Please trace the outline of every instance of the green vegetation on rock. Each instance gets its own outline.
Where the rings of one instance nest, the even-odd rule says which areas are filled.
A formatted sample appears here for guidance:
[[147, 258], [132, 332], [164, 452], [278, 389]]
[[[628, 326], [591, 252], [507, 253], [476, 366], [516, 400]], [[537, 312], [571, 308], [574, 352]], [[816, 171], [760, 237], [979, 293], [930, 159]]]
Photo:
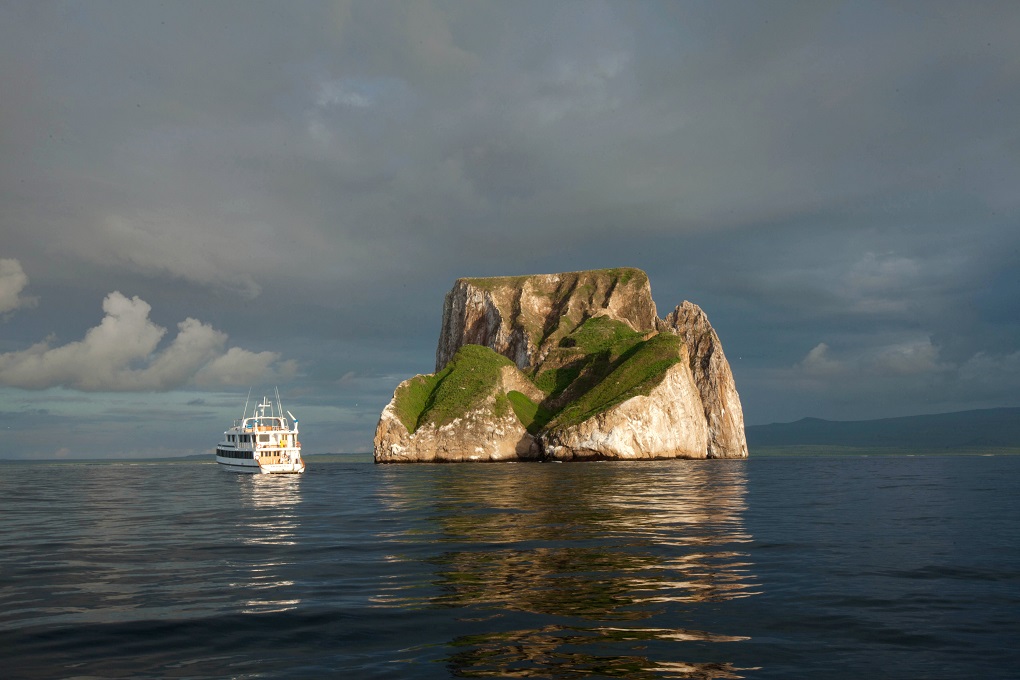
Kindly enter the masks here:
[[631, 280], [636, 278], [640, 284], [647, 282], [647, 276], [645, 272], [636, 268], [625, 267], [621, 268], [616, 268], [601, 270], [599, 271], [616, 279], [619, 285], [627, 285]]
[[[556, 276], [565, 277], [573, 277], [579, 279], [592, 280], [596, 278], [615, 279], [619, 285], [627, 285], [631, 280], [636, 278], [641, 284], [647, 281], [647, 275], [641, 269], [629, 267], [622, 267], [597, 270], [590, 270], [575, 272], [567, 272]], [[469, 277], [462, 279], [479, 289], [491, 291], [497, 288], [507, 288], [520, 289], [526, 281], [546, 278], [553, 275], [532, 276], [528, 275], [518, 275], [516, 276]]]
[[[682, 338], [664, 333], [629, 345], [627, 349], [617, 354], [615, 359], [607, 359], [608, 350], [604, 350], [592, 361], [590, 374], [581, 378], [591, 384], [587, 390], [562, 408], [548, 425], [553, 428], [578, 424], [635, 396], [647, 396], [661, 381], [667, 370], [681, 361]], [[610, 346], [619, 349], [624, 343]]]
[[681, 361], [682, 338], [671, 334], [655, 335], [646, 340], [644, 334], [636, 332], [624, 323], [604, 317], [595, 317], [588, 320], [560, 342], [560, 347], [554, 349], [534, 377], [535, 384], [555, 402], [562, 396], [569, 400], [547, 416], [540, 426], [558, 427], [577, 424], [635, 396], [648, 394], [661, 380], [667, 369]]
[[605, 352], [618, 356], [642, 340], [643, 334], [636, 332], [626, 324], [622, 322], [599, 316], [589, 319], [560, 343], [562, 347], [576, 347], [586, 354], [597, 354]]
[[463, 345], [442, 371], [432, 375], [415, 377], [398, 388], [394, 406], [402, 423], [412, 433], [427, 422], [441, 427], [493, 398], [494, 416], [502, 417], [511, 411], [533, 436], [545, 429], [577, 424], [635, 396], [649, 394], [671, 366], [681, 361], [682, 338], [668, 333], [648, 336], [635, 331], [623, 322], [600, 316], [591, 318], [563, 338], [529, 379], [547, 397], [538, 404], [520, 391], [503, 392], [500, 388], [502, 368], [515, 366], [512, 361], [490, 349], [479, 345]]
[[475, 287], [483, 290], [492, 291], [498, 288], [518, 288], [522, 286], [525, 281], [532, 277], [526, 276], [506, 276], [469, 278], [463, 279]]
[[449, 372], [446, 370], [432, 375], [418, 375], [398, 387], [395, 393], [394, 406], [397, 416], [408, 432], [412, 433], [416, 430], [421, 415], [425, 410], [435, 390], [436, 386]]
[[605, 377], [619, 358], [642, 342], [643, 335], [636, 332], [624, 323], [604, 317], [593, 317], [577, 328], [569, 335], [563, 338], [534, 376], [534, 383], [550, 397], [555, 398], [572, 386], [575, 393], [585, 391]]
[[[501, 369], [505, 366], [514, 366], [513, 362], [487, 347], [476, 345], [465, 345], [458, 350], [454, 357], [442, 371], [432, 375], [415, 377], [399, 388], [395, 396], [395, 407], [397, 416], [411, 434], [425, 422], [441, 426], [450, 422], [476, 407], [492, 394], [499, 382]], [[505, 394], [496, 396], [496, 415], [506, 415], [511, 405]]]
[[532, 401], [523, 393], [516, 391], [510, 391], [507, 396], [517, 417], [530, 434], [537, 434], [554, 415], [551, 411]]

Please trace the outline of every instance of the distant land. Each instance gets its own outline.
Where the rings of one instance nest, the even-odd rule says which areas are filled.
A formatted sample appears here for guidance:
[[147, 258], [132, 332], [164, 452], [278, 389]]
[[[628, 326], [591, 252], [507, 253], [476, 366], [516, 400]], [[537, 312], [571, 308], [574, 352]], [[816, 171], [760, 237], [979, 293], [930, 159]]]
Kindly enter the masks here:
[[803, 449], [821, 453], [827, 448], [842, 450], [881, 449], [891, 451], [939, 452], [997, 450], [1012, 449], [1020, 453], [1020, 408], [995, 408], [957, 412], [859, 421], [833, 421], [814, 418], [805, 418], [794, 422], [752, 426], [744, 428], [751, 457], [757, 452], [768, 453], [780, 448]]

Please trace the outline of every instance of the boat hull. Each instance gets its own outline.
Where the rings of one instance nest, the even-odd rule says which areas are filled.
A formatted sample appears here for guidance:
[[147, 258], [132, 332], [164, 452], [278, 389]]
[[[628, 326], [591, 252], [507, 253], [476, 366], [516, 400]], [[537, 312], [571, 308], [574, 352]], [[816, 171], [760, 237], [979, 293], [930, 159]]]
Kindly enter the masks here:
[[265, 463], [260, 465], [258, 461], [250, 459], [233, 459], [216, 456], [216, 462], [225, 469], [234, 472], [244, 474], [300, 474], [305, 472], [305, 466], [303, 460], [295, 464], [289, 463]]
[[305, 470], [304, 464], [299, 465], [281, 465], [263, 466], [261, 469], [261, 474], [303, 474]]
[[258, 465], [252, 460], [247, 461], [229, 460], [217, 457], [216, 462], [225, 469], [234, 472], [252, 474], [260, 474], [261, 471]]

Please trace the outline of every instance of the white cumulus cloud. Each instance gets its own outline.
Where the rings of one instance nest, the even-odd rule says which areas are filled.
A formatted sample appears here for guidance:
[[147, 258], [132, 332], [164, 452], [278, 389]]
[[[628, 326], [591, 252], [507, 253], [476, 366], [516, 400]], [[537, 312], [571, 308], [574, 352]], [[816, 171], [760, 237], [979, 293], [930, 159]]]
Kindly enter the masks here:
[[937, 373], [952, 369], [951, 365], [941, 361], [938, 348], [927, 338], [909, 341], [883, 348], [873, 360], [871, 368], [873, 372], [880, 374], [885, 373], [904, 375], [916, 375]]
[[929, 338], [916, 338], [879, 346], [859, 348], [845, 352], [840, 356], [833, 356], [829, 346], [823, 342], [812, 348], [796, 367], [813, 378], [842, 377], [851, 377], [855, 379], [871, 379], [877, 376], [918, 376], [939, 374], [953, 369], [954, 365], [941, 361], [938, 349]]
[[21, 296], [28, 283], [28, 279], [18, 259], [0, 259], [0, 314], [10, 312], [23, 307], [33, 306], [36, 302], [34, 298]]
[[279, 378], [289, 378], [296, 374], [297, 368], [296, 362], [289, 360], [280, 362], [278, 353], [265, 351], [257, 353], [234, 347], [205, 364], [195, 375], [193, 382], [198, 386], [249, 385], [263, 380], [268, 376], [275, 376]]
[[825, 376], [833, 376], [842, 373], [845, 369], [844, 363], [830, 357], [829, 346], [823, 342], [815, 346], [805, 357], [800, 363], [800, 367], [809, 375], [818, 377]]
[[115, 291], [103, 300], [104, 317], [99, 325], [88, 330], [83, 339], [54, 347], [49, 339], [21, 351], [0, 354], [0, 385], [29, 389], [42, 389], [58, 386], [85, 391], [163, 391], [178, 388], [190, 383], [206, 386], [244, 385], [262, 379], [292, 375], [296, 370], [293, 362], [280, 362], [279, 354], [272, 352], [257, 353], [235, 347], [227, 348], [228, 335], [191, 317], [177, 325], [178, 333], [165, 348], [157, 349], [168, 330], [149, 320], [150, 305], [137, 296], [130, 298]]

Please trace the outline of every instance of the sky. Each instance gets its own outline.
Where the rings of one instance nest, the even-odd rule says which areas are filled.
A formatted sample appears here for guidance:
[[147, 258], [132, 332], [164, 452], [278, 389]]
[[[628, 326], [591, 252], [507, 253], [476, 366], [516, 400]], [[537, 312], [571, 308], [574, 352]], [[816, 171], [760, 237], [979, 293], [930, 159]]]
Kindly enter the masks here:
[[305, 453], [370, 451], [377, 418], [401, 379], [433, 371], [444, 296], [458, 277], [533, 274], [631, 265], [647, 271], [660, 317], [687, 299], [702, 306], [723, 341], [749, 425], [813, 418], [853, 420], [1020, 405], [1020, 23], [1020, 2], [1002, 2], [451, 1], [289, 2], [0, 1], [0, 458], [156, 457], [208, 453], [243, 409], [246, 396], [279, 393], [300, 421]]

